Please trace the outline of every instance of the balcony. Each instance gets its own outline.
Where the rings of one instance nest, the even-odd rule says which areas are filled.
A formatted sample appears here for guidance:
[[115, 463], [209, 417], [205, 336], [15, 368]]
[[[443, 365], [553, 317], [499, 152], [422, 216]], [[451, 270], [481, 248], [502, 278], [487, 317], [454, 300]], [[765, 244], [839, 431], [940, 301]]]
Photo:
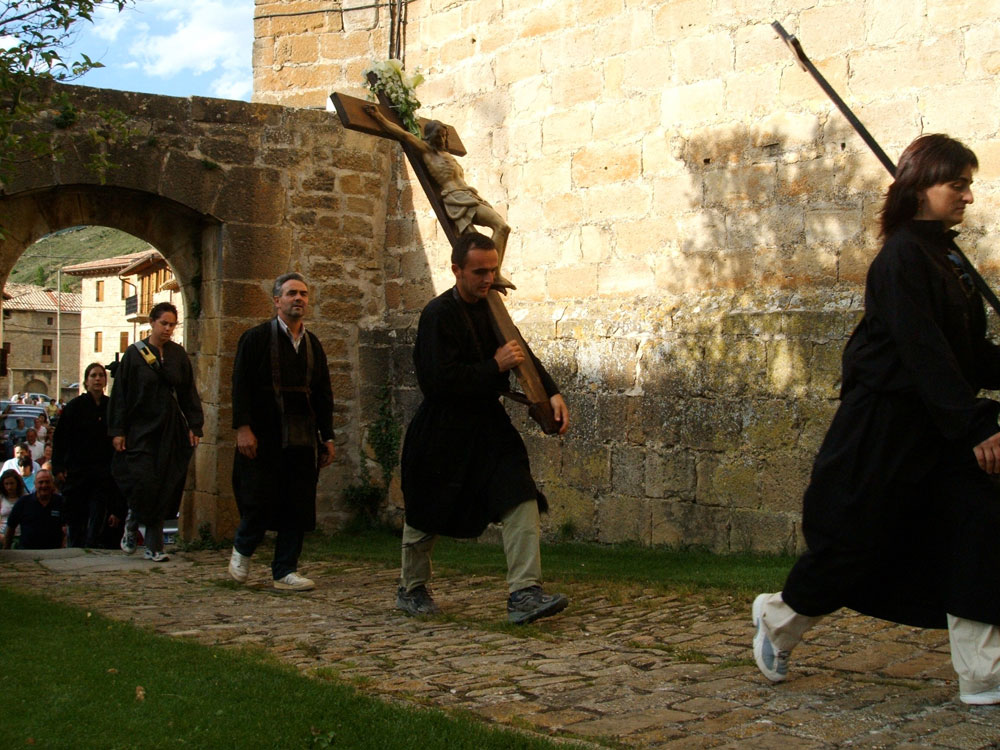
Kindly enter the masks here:
[[127, 321], [131, 323], [144, 323], [148, 321], [148, 317], [139, 313], [139, 295], [133, 295], [125, 299], [125, 316]]

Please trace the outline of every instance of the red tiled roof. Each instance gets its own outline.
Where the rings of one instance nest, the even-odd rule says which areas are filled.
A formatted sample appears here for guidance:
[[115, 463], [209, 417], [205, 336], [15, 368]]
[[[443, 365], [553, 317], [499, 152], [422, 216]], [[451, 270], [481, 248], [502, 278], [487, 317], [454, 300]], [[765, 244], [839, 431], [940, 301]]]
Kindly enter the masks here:
[[62, 272], [77, 276], [112, 276], [116, 275], [126, 268], [148, 258], [153, 259], [162, 257], [157, 250], [151, 248], [144, 251], [65, 266]]
[[33, 311], [40, 312], [56, 312], [59, 308], [59, 302], [61, 302], [61, 312], [79, 314], [81, 310], [81, 294], [77, 293], [64, 292], [59, 296], [55, 290], [41, 288], [35, 285], [11, 283], [6, 285], [4, 292], [3, 309], [8, 310]]

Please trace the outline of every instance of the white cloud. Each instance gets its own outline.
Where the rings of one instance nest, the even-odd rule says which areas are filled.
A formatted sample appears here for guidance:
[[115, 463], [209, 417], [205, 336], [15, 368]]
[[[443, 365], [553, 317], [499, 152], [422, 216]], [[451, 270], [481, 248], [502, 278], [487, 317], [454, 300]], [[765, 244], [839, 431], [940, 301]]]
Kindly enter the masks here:
[[96, 7], [92, 17], [93, 21], [91, 33], [99, 38], [109, 42], [116, 41], [120, 33], [127, 23], [128, 13], [119, 12], [115, 6], [100, 5]]
[[211, 88], [217, 95], [238, 98], [248, 95], [252, 87], [251, 50], [253, 35], [253, 0], [145, 0], [135, 8], [143, 17], [143, 22], [130, 24], [132, 39], [129, 51], [148, 75], [166, 78], [185, 72], [197, 75], [212, 74], [213, 80]]

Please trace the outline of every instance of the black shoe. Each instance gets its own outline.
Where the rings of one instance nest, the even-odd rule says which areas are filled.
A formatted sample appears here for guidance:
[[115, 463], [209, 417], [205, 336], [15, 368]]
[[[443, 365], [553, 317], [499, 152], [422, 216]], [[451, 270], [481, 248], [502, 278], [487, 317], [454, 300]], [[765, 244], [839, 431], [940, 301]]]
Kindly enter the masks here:
[[424, 585], [420, 585], [407, 592], [401, 585], [397, 591], [396, 608], [410, 615], [430, 615], [439, 614], [440, 610]]
[[562, 594], [545, 594], [540, 586], [531, 586], [510, 594], [507, 605], [508, 615], [508, 621], [515, 624], [526, 624], [545, 617], [557, 614], [568, 606], [568, 598]]

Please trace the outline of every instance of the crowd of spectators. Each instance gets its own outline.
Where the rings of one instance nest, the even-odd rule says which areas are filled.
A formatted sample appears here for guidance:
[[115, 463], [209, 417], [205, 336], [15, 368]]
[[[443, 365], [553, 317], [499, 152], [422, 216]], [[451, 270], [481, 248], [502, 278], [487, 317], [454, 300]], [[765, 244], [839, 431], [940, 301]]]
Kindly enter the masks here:
[[[67, 546], [93, 546], [117, 548], [120, 541], [124, 510], [119, 507], [120, 495], [112, 483], [101, 483], [96, 490], [101, 502], [94, 504], [84, 489], [92, 483], [80, 480], [88, 471], [81, 472], [77, 464], [87, 461], [96, 450], [110, 457], [110, 439], [107, 435], [103, 415], [97, 417], [100, 424], [97, 430], [83, 430], [70, 409], [70, 419], [61, 422], [66, 404], [53, 398], [46, 399], [36, 394], [16, 394], [2, 405], [0, 444], [0, 545], [6, 548], [37, 549]], [[99, 393], [94, 405], [106, 409], [107, 397], [102, 394], [107, 380], [104, 366], [95, 363], [86, 370], [97, 385]], [[62, 466], [53, 467], [53, 456], [62, 445]], [[73, 497], [80, 500], [81, 508], [74, 512]], [[104, 451], [100, 443], [108, 443]]]

